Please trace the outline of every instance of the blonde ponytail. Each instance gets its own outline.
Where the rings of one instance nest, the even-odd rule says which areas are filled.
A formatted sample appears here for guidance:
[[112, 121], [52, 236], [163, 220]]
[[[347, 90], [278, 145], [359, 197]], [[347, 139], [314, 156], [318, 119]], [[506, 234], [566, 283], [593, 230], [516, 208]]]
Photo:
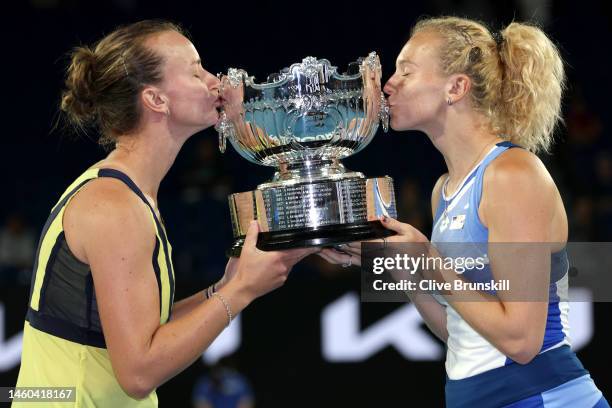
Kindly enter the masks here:
[[556, 47], [543, 31], [534, 26], [513, 22], [500, 32], [501, 38], [495, 38], [484, 24], [472, 20], [455, 17], [441, 17], [420, 20], [412, 30], [412, 36], [420, 31], [430, 30], [440, 35], [443, 41], [439, 54], [442, 71], [448, 75], [462, 73], [468, 75], [472, 82], [470, 96], [473, 107], [488, 119], [491, 131], [533, 152], [548, 151], [553, 141], [553, 134], [557, 123], [561, 120], [560, 111], [562, 93], [564, 89], [565, 77], [562, 59]]
[[544, 151], [548, 153], [553, 141], [553, 134], [557, 123], [562, 120], [560, 113], [562, 92], [565, 86], [565, 77], [563, 63], [557, 48], [541, 29], [530, 25], [513, 22], [502, 31], [503, 40], [500, 49], [500, 57], [503, 69], [503, 77], [501, 93], [500, 114], [505, 131], [510, 135], [512, 141], [534, 152]]

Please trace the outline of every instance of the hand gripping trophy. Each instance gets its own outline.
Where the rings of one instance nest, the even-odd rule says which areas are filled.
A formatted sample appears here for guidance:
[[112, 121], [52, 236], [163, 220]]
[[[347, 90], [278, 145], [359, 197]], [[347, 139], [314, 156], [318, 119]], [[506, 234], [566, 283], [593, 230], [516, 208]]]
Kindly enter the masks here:
[[328, 60], [309, 57], [268, 77], [267, 83], [258, 83], [243, 70], [231, 68], [221, 77], [222, 115], [217, 127], [220, 150], [224, 153], [227, 139], [240, 155], [253, 163], [277, 168], [272, 180], [259, 185], [255, 190], [232, 194], [228, 197], [235, 241], [229, 252], [233, 257], [239, 253], [250, 222], [257, 219], [260, 229], [257, 246], [264, 251], [311, 246], [331, 246], [347, 242], [385, 237], [394, 234], [380, 225], [379, 216], [397, 217], [393, 181], [390, 177], [366, 178], [362, 173], [348, 170], [339, 161], [360, 151], [371, 142], [381, 121], [385, 133], [388, 127], [388, 109], [381, 88], [381, 66], [378, 56], [373, 52], [351, 64], [343, 75]]

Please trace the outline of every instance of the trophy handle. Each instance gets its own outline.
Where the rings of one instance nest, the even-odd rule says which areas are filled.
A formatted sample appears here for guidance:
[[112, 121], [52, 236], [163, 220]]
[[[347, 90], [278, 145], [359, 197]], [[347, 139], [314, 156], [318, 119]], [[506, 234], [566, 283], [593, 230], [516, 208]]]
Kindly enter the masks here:
[[232, 138], [234, 135], [234, 127], [232, 123], [228, 119], [226, 114], [223, 110], [220, 114], [221, 118], [219, 122], [215, 125], [215, 129], [218, 133], [219, 137], [219, 150], [222, 154], [225, 152], [228, 138]]
[[388, 132], [389, 122], [389, 108], [388, 103], [385, 97], [383, 92], [381, 92], [381, 103], [380, 101], [381, 106], [380, 107], [379, 118], [381, 122], [383, 130], [386, 134]]
[[219, 135], [219, 150], [222, 154], [224, 153], [226, 149], [227, 137], [226, 137], [224, 132], [220, 132]]
[[[219, 149], [221, 153], [225, 152], [227, 144], [227, 139], [235, 140], [236, 134], [236, 130], [233, 123], [228, 117], [226, 111], [227, 106], [223, 105], [219, 114], [221, 118], [215, 126], [215, 130], [218, 132], [219, 138]], [[232, 68], [228, 69], [228, 75], [217, 74], [217, 77], [220, 81], [220, 87], [219, 92], [221, 97], [225, 99], [230, 98], [229, 103], [235, 102], [231, 93], [227, 94], [225, 87], [229, 85], [231, 89], [237, 89], [244, 81], [244, 79], [247, 75], [245, 71]], [[230, 116], [232, 113], [230, 110]]]

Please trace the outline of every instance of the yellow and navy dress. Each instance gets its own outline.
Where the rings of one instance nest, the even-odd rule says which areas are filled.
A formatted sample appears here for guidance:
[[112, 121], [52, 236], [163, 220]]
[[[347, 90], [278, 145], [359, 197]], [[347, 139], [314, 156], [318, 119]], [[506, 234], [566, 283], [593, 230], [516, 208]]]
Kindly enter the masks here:
[[[76, 258], [68, 247], [64, 234], [62, 222], [65, 208], [70, 201], [88, 181], [101, 177], [110, 177], [122, 181], [148, 205], [156, 233], [156, 241], [152, 259], [152, 263], [158, 286], [160, 302], [160, 325], [169, 321], [174, 295], [174, 273], [171, 261], [171, 248], [164, 226], [142, 192], [128, 176], [114, 169], [97, 169], [91, 168], [80, 176], [65, 192], [52, 210], [41, 234], [34, 267], [28, 308], [24, 329], [22, 358], [17, 387], [75, 387], [76, 402], [47, 403], [43, 406], [69, 407], [157, 407], [157, 397], [154, 391], [142, 400], [133, 399], [122, 390], [114, 374], [106, 346], [97, 306], [94, 284], [90, 267]], [[30, 403], [13, 402], [13, 407], [30, 407]]]

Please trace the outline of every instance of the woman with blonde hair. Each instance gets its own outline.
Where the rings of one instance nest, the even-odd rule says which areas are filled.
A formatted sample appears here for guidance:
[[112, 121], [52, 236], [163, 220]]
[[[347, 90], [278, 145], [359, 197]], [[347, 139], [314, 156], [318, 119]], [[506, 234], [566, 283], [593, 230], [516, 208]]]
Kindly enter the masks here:
[[[431, 243], [484, 243], [489, 248], [490, 262], [481, 274], [465, 272], [462, 279], [473, 281], [499, 280], [513, 276], [534, 284], [528, 288], [532, 297], [514, 301], [469, 289], [461, 295], [473, 301], [461, 301], [448, 294], [410, 294], [411, 299], [434, 334], [446, 343], [446, 401], [448, 407], [610, 407], [568, 345], [568, 301], [561, 293], [567, 286], [568, 259], [565, 248], [568, 232], [567, 218], [561, 197], [549, 173], [535, 153], [548, 151], [553, 141], [553, 132], [560, 117], [561, 98], [565, 80], [562, 60], [556, 47], [541, 29], [514, 21], [498, 33], [491, 33], [483, 24], [463, 18], [441, 17], [418, 21], [397, 59], [395, 72], [384, 88], [388, 96], [392, 128], [398, 131], [417, 130], [424, 132], [444, 157], [448, 170], [433, 187], [432, 200], [433, 229]], [[382, 224], [398, 233], [388, 240], [396, 242], [429, 242], [422, 233], [410, 225], [385, 217]], [[327, 249], [319, 254], [331, 262], [348, 265], [359, 261], [360, 243], [344, 246], [344, 252]], [[490, 243], [532, 243], [514, 254], [511, 262], [500, 262], [493, 256], [494, 246]], [[543, 251], [530, 252], [539, 243], [552, 243]], [[442, 272], [442, 279], [449, 281], [457, 276]], [[539, 276], [527, 276], [535, 270]]]
[[[174, 277], [171, 246], [157, 204], [159, 186], [186, 140], [196, 133], [215, 124], [219, 118], [219, 80], [205, 70], [194, 46], [179, 27], [169, 22], [148, 20], [118, 28], [92, 46], [77, 47], [72, 54], [60, 108], [77, 128], [93, 126], [100, 130], [102, 143], [112, 148], [107, 157], [89, 168], [69, 186], [52, 210], [40, 238], [24, 330], [22, 358], [17, 387], [60, 387], [73, 389], [62, 394], [73, 402], [50, 401], [46, 406], [106, 407], [154, 407], [158, 405], [155, 389], [193, 363], [239, 312], [255, 299], [282, 285], [293, 265], [314, 250], [304, 249], [279, 252], [262, 252], [255, 247], [258, 231], [257, 222], [250, 225], [240, 259], [229, 260], [223, 279], [219, 283], [188, 298], [174, 302]], [[25, 398], [12, 406], [30, 406]]]

